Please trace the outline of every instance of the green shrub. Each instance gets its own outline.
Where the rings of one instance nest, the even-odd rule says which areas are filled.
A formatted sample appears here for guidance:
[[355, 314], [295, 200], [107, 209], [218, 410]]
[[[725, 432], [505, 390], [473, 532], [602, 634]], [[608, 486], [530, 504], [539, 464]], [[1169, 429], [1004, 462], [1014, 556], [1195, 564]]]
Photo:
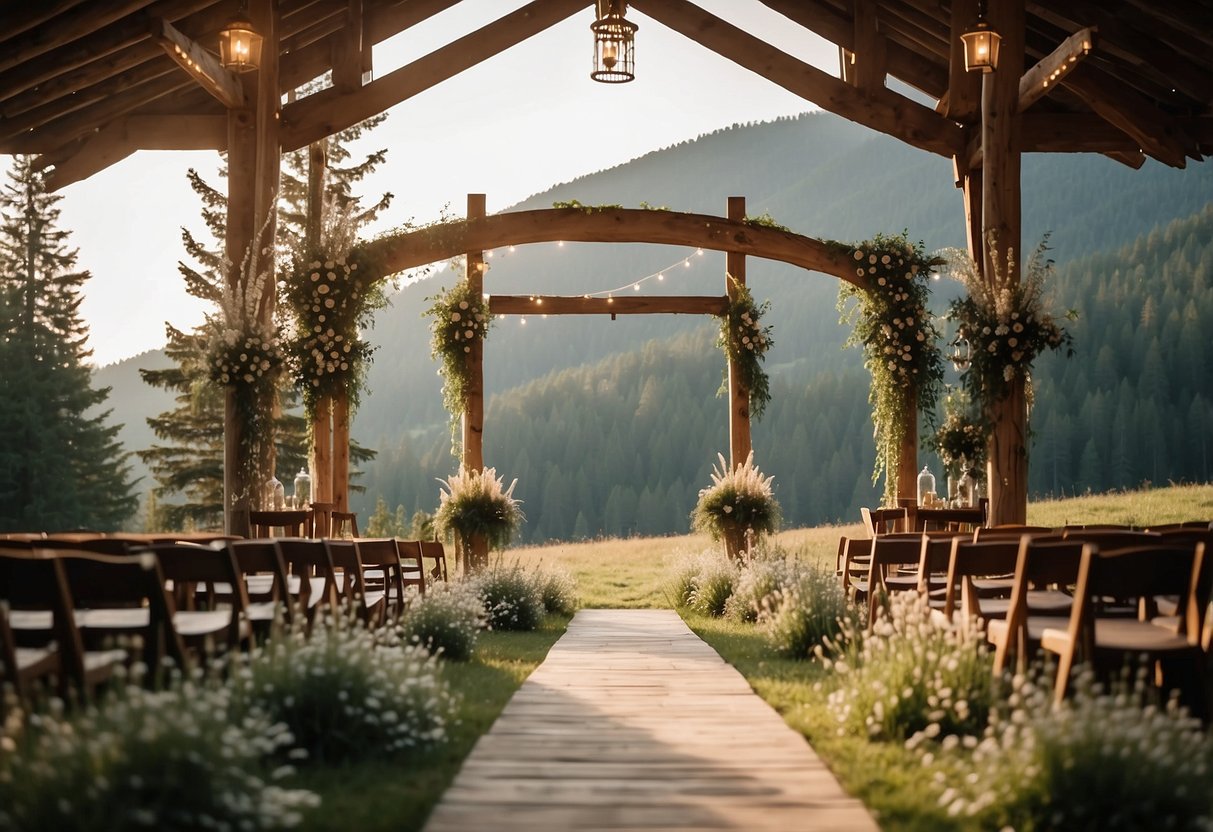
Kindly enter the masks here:
[[840, 674], [841, 687], [829, 695], [829, 707], [841, 724], [873, 738], [925, 740], [955, 735], [980, 735], [986, 726], [988, 713], [998, 693], [984, 634], [978, 627], [955, 628], [935, 623], [926, 599], [916, 593], [895, 593], [887, 613], [882, 612], [872, 630], [851, 641], [845, 654], [830, 663]]
[[765, 597], [758, 618], [768, 641], [776, 651], [787, 657], [805, 659], [813, 655], [837, 650], [853, 636], [858, 620], [856, 608], [850, 603], [833, 571], [814, 564], [798, 566], [795, 572], [788, 575], [789, 583]]
[[803, 568], [801, 564], [788, 556], [786, 552], [776, 550], [755, 558], [743, 567], [733, 593], [726, 604], [725, 613], [731, 619], [752, 623], [757, 621], [760, 611], [765, 609], [772, 610], [779, 601], [776, 593], [781, 593], [799, 580]]
[[571, 573], [563, 569], [544, 569], [536, 572], [536, 580], [543, 602], [543, 606], [548, 613], [557, 613], [569, 616], [575, 612], [578, 604], [576, 582]]
[[404, 642], [419, 644], [431, 654], [450, 660], [465, 661], [472, 656], [480, 631], [488, 624], [484, 603], [476, 587], [467, 582], [435, 583], [429, 587], [426, 595], [413, 603], [401, 621], [400, 634]]
[[65, 717], [60, 709], [8, 719], [0, 739], [0, 829], [74, 832], [149, 829], [280, 829], [298, 825], [303, 810], [317, 805], [320, 799], [311, 792], [281, 788], [273, 783], [291, 772], [287, 765], [270, 770], [271, 757], [284, 752], [293, 743], [289, 730], [257, 709], [234, 709], [231, 690], [214, 682], [178, 679], [162, 690], [152, 692], [133, 684], [118, 686], [97, 705]]
[[534, 578], [519, 566], [496, 566], [485, 570], [476, 577], [475, 583], [486, 610], [490, 627], [494, 630], [530, 631], [537, 629], [543, 621], [544, 603], [541, 591]]
[[436, 663], [421, 646], [403, 644], [384, 629], [375, 634], [358, 625], [339, 621], [317, 623], [308, 639], [296, 631], [270, 640], [252, 655], [247, 665], [235, 670], [232, 679], [238, 701], [251, 709], [261, 709], [288, 726], [297, 741], [314, 760], [326, 762], [348, 761], [396, 754], [443, 742], [451, 703], [448, 689], [438, 674]]
[[[1173, 703], [1159, 706], [1142, 673], [1132, 682], [1123, 678], [1110, 693], [1093, 684], [1089, 673], [1076, 681], [1073, 697], [1060, 706], [1052, 705], [1052, 686], [1017, 677], [1010, 698], [991, 714], [989, 729], [970, 755], [923, 756], [926, 763], [944, 773], [936, 790], [940, 804], [951, 814], [975, 818], [984, 827], [1006, 825], [1045, 832], [1080, 829], [1103, 830], [1206, 830], [1213, 827], [1213, 791], [1210, 787], [1213, 764], [1213, 743], [1198, 723]], [[962, 770], [970, 776], [951, 774]]]
[[703, 557], [699, 573], [694, 577], [688, 600], [690, 607], [700, 613], [716, 617], [722, 616], [739, 578], [739, 570], [737, 564], [725, 556]]
[[692, 596], [698, 577], [704, 566], [704, 561], [718, 556], [708, 552], [694, 554], [684, 553], [679, 556], [673, 565], [668, 587], [671, 603], [677, 607], [685, 607], [690, 605]]

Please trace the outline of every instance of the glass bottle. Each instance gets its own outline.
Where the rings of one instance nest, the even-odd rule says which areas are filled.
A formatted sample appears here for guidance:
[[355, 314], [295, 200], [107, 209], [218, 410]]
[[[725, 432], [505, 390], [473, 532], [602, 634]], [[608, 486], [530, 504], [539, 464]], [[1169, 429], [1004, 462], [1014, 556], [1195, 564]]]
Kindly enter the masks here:
[[923, 505], [925, 496], [929, 493], [934, 497], [936, 485], [935, 477], [929, 470], [927, 466], [924, 466], [917, 479], [917, 500], [919, 505]]
[[294, 499], [296, 508], [303, 509], [310, 501], [311, 480], [307, 470], [301, 467], [301, 469], [294, 479]]
[[279, 510], [283, 509], [285, 502], [284, 485], [273, 475], [265, 484], [263, 494], [263, 505], [266, 510]]

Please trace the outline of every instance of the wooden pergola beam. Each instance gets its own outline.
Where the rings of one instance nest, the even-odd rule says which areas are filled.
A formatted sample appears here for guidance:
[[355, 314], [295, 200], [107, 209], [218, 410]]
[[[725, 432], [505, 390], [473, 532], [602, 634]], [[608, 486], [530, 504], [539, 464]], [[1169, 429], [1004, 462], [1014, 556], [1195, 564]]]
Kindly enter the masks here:
[[282, 138], [284, 152], [293, 151], [384, 111], [472, 67], [560, 22], [588, 5], [587, 0], [534, 0], [524, 7], [362, 87], [355, 92], [346, 94], [334, 87], [304, 98], [284, 108]]
[[68, 8], [55, 17], [24, 32], [20, 36], [5, 40], [4, 47], [0, 52], [0, 73], [86, 36], [105, 26], [153, 4], [157, 0], [110, 0], [101, 4], [90, 3], [80, 7]]
[[864, 289], [867, 282], [856, 275], [847, 249], [781, 229], [709, 215], [639, 209], [611, 208], [598, 209], [556, 208], [495, 214], [476, 221], [458, 221], [429, 226], [409, 233], [378, 239], [368, 244], [369, 254], [384, 265], [385, 273], [394, 273], [455, 257], [470, 251], [483, 251], [509, 245], [565, 241], [615, 243], [651, 243], [684, 246], [739, 253], [787, 263], [844, 279]]
[[1087, 27], [1076, 32], [1064, 41], [1051, 53], [1025, 72], [1020, 80], [1019, 91], [1019, 111], [1023, 112], [1027, 110], [1037, 101], [1044, 97], [1058, 85], [1071, 70], [1095, 48], [1097, 32], [1096, 27]]
[[242, 82], [237, 75], [223, 66], [218, 59], [199, 44], [185, 35], [163, 18], [155, 18], [149, 26], [153, 40], [207, 92], [229, 109], [238, 109], [245, 106], [246, 98]]
[[957, 125], [931, 110], [885, 88], [864, 91], [791, 56], [685, 0], [633, 0], [634, 7], [658, 22], [830, 112], [899, 139], [918, 148], [949, 157], [963, 148], [963, 133]]
[[225, 151], [227, 146], [227, 125], [225, 116], [175, 115], [171, 116], [129, 116], [113, 121], [75, 147], [70, 155], [52, 163], [55, 167], [47, 178], [48, 190], [55, 191], [73, 183], [85, 179], [141, 149], [166, 150], [208, 150]]
[[728, 308], [728, 298], [724, 296], [621, 296], [616, 297], [491, 295], [489, 299], [490, 311], [495, 315], [611, 315], [661, 314], [726, 315]]

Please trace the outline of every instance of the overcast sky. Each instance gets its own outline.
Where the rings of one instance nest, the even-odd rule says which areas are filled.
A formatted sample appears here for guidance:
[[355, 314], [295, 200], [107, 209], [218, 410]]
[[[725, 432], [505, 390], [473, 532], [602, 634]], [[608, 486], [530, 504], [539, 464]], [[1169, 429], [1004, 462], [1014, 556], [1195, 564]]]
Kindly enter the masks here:
[[[387, 161], [361, 191], [370, 199], [390, 190], [396, 198], [382, 225], [431, 221], [445, 205], [462, 214], [468, 192], [485, 192], [490, 213], [549, 187], [734, 123], [769, 119], [815, 109], [807, 102], [633, 11], [628, 16], [639, 24], [635, 52], [636, 81], [618, 86], [590, 81], [592, 8], [587, 10], [391, 110], [386, 122], [368, 136], [364, 150], [388, 148]], [[191, 166], [217, 184], [217, 152], [141, 152], [80, 183], [64, 188], [61, 221], [80, 253], [80, 265], [92, 272], [83, 307], [97, 364], [105, 364], [163, 345], [165, 320], [183, 328], [201, 322], [203, 306], [187, 295], [175, 265], [181, 257], [180, 226], [202, 233], [197, 201], [184, 177]], [[524, 4], [519, 0], [467, 0], [375, 49], [375, 76], [382, 75]], [[740, 27], [829, 72], [837, 75], [837, 49], [753, 0], [698, 0], [698, 4]]]

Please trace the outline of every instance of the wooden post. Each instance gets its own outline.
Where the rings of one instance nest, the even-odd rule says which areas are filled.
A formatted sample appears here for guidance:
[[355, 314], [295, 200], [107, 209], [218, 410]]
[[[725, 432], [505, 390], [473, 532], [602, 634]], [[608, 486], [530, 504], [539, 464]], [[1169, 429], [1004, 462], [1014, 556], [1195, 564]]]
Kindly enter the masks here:
[[[734, 362], [730, 359], [728, 364], [729, 398], [730, 464], [734, 468], [744, 464], [752, 449], [751, 442], [749, 388], [745, 384]], [[730, 303], [735, 302], [742, 288], [746, 286], [746, 254], [730, 251], [726, 254], [726, 290]], [[730, 220], [744, 221], [746, 213], [746, 197], [730, 196], [727, 202], [727, 215]]]
[[896, 499], [894, 506], [901, 498], [917, 498], [917, 486], [918, 408], [917, 396], [911, 396], [906, 417], [907, 421], [899, 453], [896, 483]]
[[[253, 237], [254, 213], [253, 183], [256, 163], [255, 120], [251, 109], [228, 110], [228, 184], [225, 253], [227, 261], [226, 282], [235, 286], [240, 280], [241, 263]], [[227, 534], [245, 535], [249, 534], [249, 514], [255, 493], [254, 484], [247, 482], [242, 461], [242, 449], [244, 428], [236, 402], [235, 391], [230, 387], [225, 390], [224, 465], [224, 527]]]
[[[475, 340], [467, 357], [470, 380], [467, 390], [462, 421], [462, 467], [466, 470], [479, 470], [484, 467], [483, 446], [483, 343]], [[466, 252], [466, 271], [465, 278], [474, 296], [483, 294], [484, 252], [470, 252]], [[486, 199], [484, 194], [469, 194], [467, 198], [467, 217], [470, 222], [486, 217]]]
[[329, 503], [333, 500], [332, 477], [333, 463], [332, 452], [333, 444], [332, 421], [332, 397], [322, 396], [317, 402], [312, 428], [312, 440], [313, 466], [311, 502]]
[[349, 395], [347, 390], [343, 390], [332, 397], [332, 490], [331, 499], [336, 511], [349, 512], [349, 469], [350, 423]]
[[[983, 77], [981, 134], [983, 167], [982, 198], [983, 255], [981, 263], [987, 281], [1008, 266], [1008, 253], [1013, 254], [1014, 271], [1003, 278], [1018, 283], [1022, 258], [1021, 229], [1021, 169], [1019, 84], [1023, 69], [1024, 43], [1024, 5], [1016, 0], [992, 0], [988, 5], [989, 25], [1003, 37], [999, 68]], [[1016, 377], [1011, 394], [994, 405], [989, 415], [992, 427], [989, 451], [990, 525], [1026, 522], [1027, 482], [1027, 418], [1022, 379]]]

